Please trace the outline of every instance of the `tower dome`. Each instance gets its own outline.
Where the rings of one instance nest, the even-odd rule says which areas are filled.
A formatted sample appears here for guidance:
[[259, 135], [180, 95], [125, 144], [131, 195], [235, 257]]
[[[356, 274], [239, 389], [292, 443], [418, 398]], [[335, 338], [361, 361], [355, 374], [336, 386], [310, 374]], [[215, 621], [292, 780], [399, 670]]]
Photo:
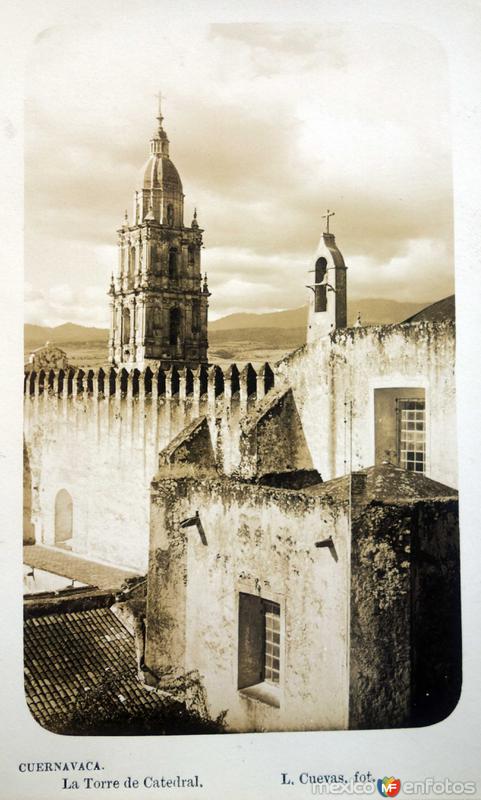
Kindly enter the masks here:
[[136, 223], [142, 223], [147, 216], [161, 224], [176, 228], [181, 228], [183, 224], [183, 188], [179, 174], [169, 155], [169, 141], [163, 126], [163, 119], [159, 101], [158, 122], [157, 128], [150, 141], [150, 155], [143, 167], [140, 176], [140, 189], [134, 193], [134, 218]]
[[206, 280], [202, 281], [201, 262], [203, 239], [196, 212], [190, 227], [184, 226], [183, 215], [184, 196], [180, 177], [169, 155], [169, 141], [162, 124], [163, 120], [159, 104], [158, 125], [150, 141], [150, 155], [141, 172], [134, 196], [134, 215], [130, 219], [126, 213], [123, 223], [118, 230], [118, 271], [109, 288], [111, 312], [109, 347], [110, 364], [143, 370], [147, 367], [168, 369], [174, 365], [194, 369], [207, 364], [207, 317], [209, 292]]
[[162, 188], [165, 186], [176, 187], [179, 192], [183, 191], [182, 183], [178, 172], [172, 161], [167, 157], [162, 157], [156, 154], [152, 154], [147, 161], [142, 169], [141, 176], [142, 189], [147, 190]]

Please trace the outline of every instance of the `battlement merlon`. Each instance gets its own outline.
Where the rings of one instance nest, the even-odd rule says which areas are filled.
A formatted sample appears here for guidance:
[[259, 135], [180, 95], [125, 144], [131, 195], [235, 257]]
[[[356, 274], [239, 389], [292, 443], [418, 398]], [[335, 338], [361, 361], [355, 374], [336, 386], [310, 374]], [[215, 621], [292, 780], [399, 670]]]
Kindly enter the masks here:
[[24, 394], [26, 398], [38, 398], [42, 395], [70, 399], [80, 396], [101, 399], [112, 397], [119, 399], [139, 398], [189, 400], [198, 400], [202, 398], [214, 406], [221, 398], [227, 405], [238, 402], [242, 408], [253, 401], [262, 399], [274, 386], [274, 371], [267, 362], [256, 370], [249, 362], [240, 368], [235, 363], [224, 369], [217, 365], [201, 366], [194, 369], [183, 367], [160, 368], [153, 370], [149, 367], [143, 370], [122, 368], [84, 370], [80, 368], [54, 369], [26, 369], [24, 379]]

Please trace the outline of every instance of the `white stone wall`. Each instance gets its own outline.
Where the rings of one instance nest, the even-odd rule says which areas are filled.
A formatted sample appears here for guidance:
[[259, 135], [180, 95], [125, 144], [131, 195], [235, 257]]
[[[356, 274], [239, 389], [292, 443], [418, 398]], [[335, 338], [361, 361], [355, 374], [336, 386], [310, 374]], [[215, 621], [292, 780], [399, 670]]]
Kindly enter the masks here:
[[[143, 571], [147, 566], [150, 483], [158, 468], [158, 453], [192, 420], [203, 413], [208, 417], [214, 451], [224, 471], [230, 475], [238, 469], [241, 456], [239, 444], [240, 420], [257, 407], [255, 395], [248, 395], [245, 372], [241, 370], [240, 389], [235, 400], [227, 377], [223, 394], [215, 397], [214, 369], [209, 370], [208, 394], [186, 397], [184, 382], [177, 397], [138, 394], [132, 397], [131, 386], [125, 395], [118, 390], [111, 397], [85, 391], [67, 397], [66, 385], [60, 395], [45, 388], [40, 394], [38, 381], [25, 398], [25, 435], [30, 471], [32, 517], [36, 542], [54, 543], [54, 502], [59, 489], [66, 489], [73, 498], [73, 551]], [[427, 432], [427, 476], [456, 488], [457, 468], [454, 364], [455, 360], [454, 324], [446, 322], [344, 329], [296, 352], [278, 365], [275, 386], [291, 385], [306, 444], [306, 455], [325, 480], [347, 473], [352, 463], [353, 470], [371, 465], [375, 462], [374, 411], [374, 389], [385, 387], [413, 387], [425, 389]], [[262, 381], [257, 375], [257, 399], [263, 396]], [[352, 449], [350, 414], [352, 401]]]
[[457, 487], [457, 459], [455, 391], [455, 338], [453, 322], [442, 322], [341, 329], [296, 352], [278, 365], [278, 371], [292, 387], [314, 466], [326, 481], [349, 471], [351, 459], [351, 437], [350, 404], [352, 400], [352, 468], [357, 469], [373, 465], [375, 460], [374, 417], [374, 389], [388, 387], [424, 387], [426, 402], [426, 476], [453, 487]]
[[[163, 569], [150, 575], [158, 575], [159, 587], [150, 585], [147, 627], [149, 666], [162, 671], [174, 649], [178, 654], [184, 650], [184, 670], [198, 670], [207, 693], [209, 711], [214, 716], [227, 709], [227, 727], [236, 731], [327, 730], [345, 729], [348, 725], [348, 671], [347, 662], [349, 582], [348, 516], [343, 506], [325, 499], [300, 496], [290, 492], [225, 481], [190, 481], [168, 501], [167, 515], [163, 509], [164, 499], [154, 488], [151, 542], [153, 564], [162, 561]], [[281, 670], [278, 707], [251, 697], [238, 688], [238, 592], [258, 595], [281, 605]], [[185, 602], [163, 606], [175, 593], [175, 587], [165, 586], [166, 574], [178, 581], [178, 570], [170, 573], [169, 560], [179, 558], [180, 547], [183, 551], [185, 591]], [[178, 523], [198, 510], [208, 545], [203, 545], [196, 527], [178, 530]], [[168, 636], [174, 636], [178, 646], [165, 648], [157, 622], [165, 614], [172, 620]], [[337, 560], [328, 548], [316, 548], [314, 543], [331, 535], [335, 543]], [[179, 620], [173, 621], [171, 614], [178, 614]]]
[[[158, 468], [158, 453], [192, 420], [202, 414], [207, 414], [214, 447], [221, 447], [226, 469], [230, 472], [238, 463], [238, 452], [240, 404], [211, 396], [202, 400], [115, 395], [108, 397], [85, 394], [74, 396], [60, 396], [45, 391], [41, 394], [25, 395], [24, 424], [30, 479], [25, 481], [25, 489], [31, 492], [31, 502], [27, 503], [34, 529], [36, 543], [55, 545], [55, 498], [61, 489], [67, 490], [73, 499], [73, 529], [72, 550], [87, 556], [142, 571], [146, 571], [148, 559], [149, 500], [150, 483]], [[245, 410], [253, 403], [245, 401]]]

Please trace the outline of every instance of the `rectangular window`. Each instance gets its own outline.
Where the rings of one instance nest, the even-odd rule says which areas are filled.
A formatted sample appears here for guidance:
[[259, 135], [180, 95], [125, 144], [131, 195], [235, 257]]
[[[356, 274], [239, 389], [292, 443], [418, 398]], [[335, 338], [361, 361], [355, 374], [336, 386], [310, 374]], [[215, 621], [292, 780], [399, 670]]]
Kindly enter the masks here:
[[280, 604], [256, 596], [240, 592], [239, 599], [238, 687], [240, 689], [257, 685], [264, 682], [276, 686], [280, 684]]
[[[426, 432], [425, 427], [425, 390], [421, 387], [389, 387], [374, 389], [375, 437], [375, 464], [388, 463], [415, 471], [424, 472], [426, 468], [425, 447]], [[410, 465], [422, 464], [421, 469]], [[412, 455], [417, 452], [417, 459]]]
[[263, 600], [264, 612], [264, 680], [275, 684], [279, 684], [280, 665], [280, 606], [275, 603]]
[[399, 465], [406, 470], [420, 472], [424, 472], [425, 468], [425, 404], [424, 400], [412, 398], [398, 399], [399, 453]]

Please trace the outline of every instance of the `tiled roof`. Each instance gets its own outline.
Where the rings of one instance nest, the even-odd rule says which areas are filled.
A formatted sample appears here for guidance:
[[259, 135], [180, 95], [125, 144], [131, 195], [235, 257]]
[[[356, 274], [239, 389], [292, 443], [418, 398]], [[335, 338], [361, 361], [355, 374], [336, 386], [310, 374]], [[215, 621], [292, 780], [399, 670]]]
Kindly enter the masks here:
[[406, 323], [424, 322], [440, 322], [447, 319], [455, 320], [455, 295], [451, 295], [430, 305], [403, 321]]
[[[416, 500], [421, 498], [430, 499], [445, 497], [456, 497], [458, 493], [455, 489], [435, 481], [420, 473], [405, 470], [391, 464], [387, 463], [369, 467], [364, 470], [356, 471], [365, 474], [366, 480], [364, 496], [366, 501], [377, 500], [383, 501], [392, 500]], [[319, 496], [329, 495], [338, 500], [346, 499], [349, 495], [350, 476], [347, 475], [305, 488], [301, 491], [310, 495]]]
[[121, 689], [118, 694], [109, 698], [133, 712], [158, 706], [158, 698], [143, 687], [138, 679], [133, 637], [108, 608], [97, 608], [92, 610], [52, 615], [27, 619], [24, 628], [24, 652], [25, 688], [28, 706], [35, 719], [46, 728], [57, 714], [64, 714], [73, 708], [76, 700], [101, 684], [107, 676], [122, 675]]

